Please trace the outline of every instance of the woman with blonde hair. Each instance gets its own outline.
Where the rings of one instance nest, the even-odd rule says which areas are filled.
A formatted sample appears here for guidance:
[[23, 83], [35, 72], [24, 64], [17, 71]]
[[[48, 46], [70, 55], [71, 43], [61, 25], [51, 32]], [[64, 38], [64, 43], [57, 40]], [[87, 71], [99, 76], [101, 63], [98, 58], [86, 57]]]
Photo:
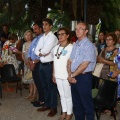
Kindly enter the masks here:
[[36, 98], [37, 97], [36, 92], [36, 87], [33, 80], [32, 75], [32, 71], [30, 70], [30, 66], [28, 60], [28, 50], [30, 46], [31, 42], [33, 39], [33, 32], [31, 30], [27, 30], [24, 34], [24, 38], [26, 42], [23, 44], [22, 55], [22, 56], [24, 63], [24, 74], [23, 81], [25, 84], [29, 84], [30, 86], [30, 92], [28, 96], [25, 98], [31, 101], [34, 101]]

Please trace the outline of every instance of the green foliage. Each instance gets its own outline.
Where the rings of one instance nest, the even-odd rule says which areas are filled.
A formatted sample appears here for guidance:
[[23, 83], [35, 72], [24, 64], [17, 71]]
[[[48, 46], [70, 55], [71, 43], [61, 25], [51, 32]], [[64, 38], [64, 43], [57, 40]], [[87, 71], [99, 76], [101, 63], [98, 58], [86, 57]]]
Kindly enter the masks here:
[[103, 10], [101, 14], [101, 18], [100, 16], [102, 22], [101, 31], [106, 31], [111, 32], [118, 28], [120, 28], [120, 0], [106, 0]]
[[[2, 25], [6, 23], [10, 26], [11, 33], [12, 32], [18, 33], [22, 33], [29, 29], [34, 20], [35, 21], [43, 19], [46, 15], [47, 11], [47, 9], [51, 3], [52, 10], [50, 11], [48, 11], [48, 15], [54, 22], [53, 32], [59, 29], [59, 27], [65, 26], [70, 28], [70, 17], [72, 12], [70, 8], [63, 5], [61, 7], [60, 0], [57, 1], [53, 0], [49, 3], [49, 1], [47, 0], [0, 0], [0, 30], [2, 29]], [[104, 3], [104, 7], [100, 17], [101, 21], [102, 21], [101, 28], [102, 31], [113, 31], [118, 28], [120, 28], [120, 0], [105, 0]], [[71, 3], [71, 0], [66, 0], [67, 4], [69, 2]], [[60, 11], [63, 6], [63, 8], [64, 11]], [[78, 3], [78, 8], [80, 7]], [[69, 11], [71, 12], [65, 12], [68, 11]], [[98, 7], [97, 4], [96, 7]], [[69, 4], [71, 5], [73, 4]], [[25, 7], [26, 6], [28, 7]], [[93, 15], [94, 17], [94, 14]]]
[[32, 22], [31, 19], [29, 19], [28, 13], [26, 8], [25, 7], [26, 3], [27, 5], [27, 0], [1, 0], [0, 3], [1, 7], [0, 5], [0, 29], [2, 29], [2, 25], [7, 24], [9, 25], [10, 29], [10, 31], [16, 33], [26, 31], [28, 29], [30, 29], [30, 26]]
[[66, 12], [59, 10], [55, 9], [51, 9], [53, 10], [50, 10], [47, 16], [53, 20], [54, 24], [53, 29], [51, 30], [56, 31], [59, 29], [59, 28], [64, 26], [70, 28], [70, 21], [69, 14]]

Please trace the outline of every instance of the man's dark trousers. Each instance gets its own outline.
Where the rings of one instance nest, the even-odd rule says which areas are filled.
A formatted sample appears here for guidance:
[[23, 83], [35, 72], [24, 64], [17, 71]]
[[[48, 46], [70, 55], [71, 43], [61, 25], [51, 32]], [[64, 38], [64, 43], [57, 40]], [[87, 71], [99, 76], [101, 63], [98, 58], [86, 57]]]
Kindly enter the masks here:
[[53, 83], [52, 78], [52, 74], [53, 66], [52, 62], [48, 63], [40, 63], [40, 76], [42, 79], [42, 84], [44, 89], [45, 97], [45, 106], [55, 109], [57, 109], [57, 88], [56, 84]]
[[42, 86], [40, 75], [39, 69], [40, 71], [39, 66], [40, 68], [40, 62], [39, 62], [37, 63], [36, 64], [34, 70], [33, 72], [32, 70], [33, 79], [38, 91], [38, 95], [39, 95], [38, 99], [40, 102], [44, 102], [45, 101], [44, 98], [44, 90]]
[[75, 120], [85, 120], [85, 116], [86, 118], [86, 120], [94, 120], [94, 109], [92, 97], [91, 93], [92, 85], [92, 74], [90, 71], [89, 73], [81, 74], [75, 77], [75, 78], [77, 81], [77, 83], [75, 84], [71, 84], [71, 88], [73, 103], [73, 111], [75, 116]]

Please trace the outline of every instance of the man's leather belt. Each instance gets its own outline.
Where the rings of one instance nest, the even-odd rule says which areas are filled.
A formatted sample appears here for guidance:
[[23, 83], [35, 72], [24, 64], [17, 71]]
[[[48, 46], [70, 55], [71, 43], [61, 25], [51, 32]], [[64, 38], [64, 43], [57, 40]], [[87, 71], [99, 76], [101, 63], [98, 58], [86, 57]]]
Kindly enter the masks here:
[[40, 64], [42, 65], [48, 65], [53, 64], [53, 61], [50, 62], [42, 63]]
[[80, 74], [85, 74], [92, 73], [91, 70], [90, 72], [85, 72]]

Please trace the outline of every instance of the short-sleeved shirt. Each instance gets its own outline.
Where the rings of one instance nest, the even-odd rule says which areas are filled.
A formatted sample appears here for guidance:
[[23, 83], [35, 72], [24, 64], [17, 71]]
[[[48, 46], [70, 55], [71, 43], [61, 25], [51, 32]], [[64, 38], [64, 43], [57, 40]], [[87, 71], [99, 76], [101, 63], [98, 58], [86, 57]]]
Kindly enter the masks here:
[[[55, 77], [61, 79], [67, 79], [68, 75], [67, 68], [67, 62], [70, 56], [72, 49], [73, 45], [71, 44], [67, 45], [64, 49], [64, 47], [60, 47], [60, 45], [55, 46], [54, 50], [53, 50], [54, 64]], [[59, 60], [56, 55], [57, 53], [57, 51], [59, 55], [62, 51], [62, 53], [59, 58]]]
[[86, 61], [90, 62], [88, 66], [83, 72], [88, 72], [93, 71], [96, 63], [96, 49], [93, 43], [86, 37], [80, 41], [78, 39], [77, 42], [74, 44], [70, 58], [72, 60], [71, 67], [71, 72], [74, 72], [79, 66], [81, 64]]

